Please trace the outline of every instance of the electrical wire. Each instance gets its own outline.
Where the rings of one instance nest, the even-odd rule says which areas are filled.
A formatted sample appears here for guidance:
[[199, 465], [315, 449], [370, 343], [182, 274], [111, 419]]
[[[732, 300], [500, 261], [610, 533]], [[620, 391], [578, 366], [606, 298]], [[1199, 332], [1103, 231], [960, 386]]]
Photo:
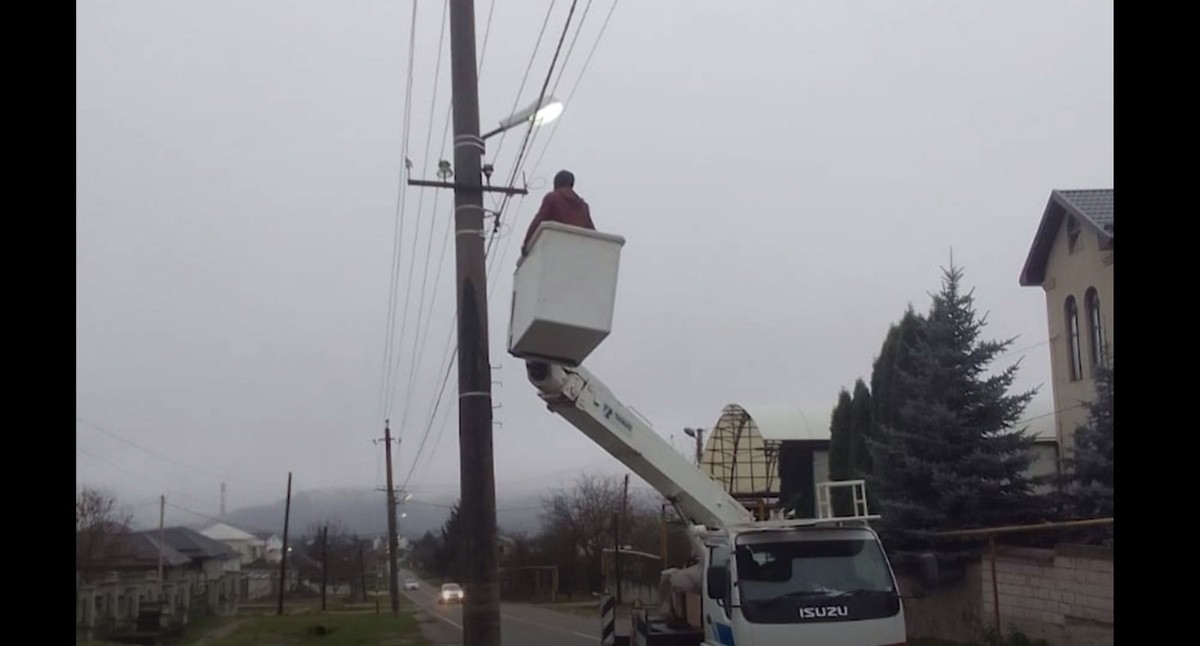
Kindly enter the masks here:
[[[571, 105], [574, 97], [583, 78], [586, 73], [611, 20], [619, 0], [614, 0], [609, 10], [577, 78], [574, 83], [566, 101], [566, 105]], [[531, 173], [536, 173], [562, 121], [561, 116], [554, 124], [538, 157], [532, 168]], [[512, 241], [511, 237], [506, 240], [498, 259], [489, 259], [495, 264], [501, 263], [507, 258]], [[500, 219], [507, 205], [507, 197], [503, 205], [499, 208], [496, 217], [498, 231]], [[516, 208], [518, 215], [524, 203], [525, 196], [521, 196]], [[490, 289], [494, 290], [499, 278], [497, 274]], [[514, 217], [513, 229], [516, 230], [516, 222]]]
[[[552, 0], [544, 18], [542, 26], [535, 44], [512, 106], [510, 110], [510, 114], [515, 113], [520, 103], [521, 95], [522, 95], [538, 51], [541, 43], [551, 15], [557, 0]], [[493, 155], [493, 163], [498, 159], [507, 138], [508, 131], [502, 131], [500, 140]], [[493, 207], [498, 206], [498, 197], [493, 203]]]
[[191, 496], [180, 491], [164, 487], [162, 482], [129, 470], [111, 461], [77, 446], [76, 452], [96, 460], [121, 473], [129, 477], [137, 479], [152, 485], [165, 492], [194, 500], [197, 500]]
[[[611, 19], [619, 0], [614, 0], [590, 51], [572, 88], [566, 100], [566, 105], [572, 105], [572, 101], [581, 82], [589, 67], [595, 53]], [[543, 158], [553, 139], [561, 122], [561, 116], [554, 124], [543, 148], [532, 168], [533, 173], [540, 167]]]
[[[401, 350], [395, 357], [394, 363], [397, 371], [403, 358], [403, 346], [406, 335], [409, 313], [409, 302], [411, 295], [412, 280], [415, 273], [415, 264], [419, 240], [425, 190], [423, 186], [418, 192], [418, 197], [416, 231], [409, 260], [409, 269], [407, 277], [399, 340]], [[444, 5], [437, 49], [437, 55], [433, 83], [433, 93], [430, 106], [430, 124], [424, 154], [424, 163], [428, 166], [434, 119], [434, 108], [437, 92], [448, 11], [448, 1]], [[393, 390], [389, 399], [388, 416], [397, 391]], [[402, 437], [405, 425], [402, 420], [397, 436]], [[407, 417], [407, 406], [403, 414]], [[426, 265], [430, 259], [426, 257]]]
[[196, 472], [220, 481], [237, 481], [257, 485], [266, 484], [266, 481], [257, 481], [241, 477], [229, 477], [198, 468], [193, 465], [160, 453], [128, 439], [117, 433], [100, 426], [86, 419], [77, 416], [76, 421], [94, 430], [154, 457], [170, 463]]
[[411, 120], [411, 104], [413, 81], [413, 68], [417, 11], [417, 3], [413, 2], [406, 81], [405, 102], [402, 132], [401, 157], [398, 177], [397, 198], [390, 277], [388, 292], [388, 314], [386, 318], [385, 342], [381, 370], [381, 379], [377, 408], [384, 419], [390, 415], [390, 400], [392, 369], [392, 355], [395, 339], [396, 284], [399, 278], [400, 258], [403, 242], [404, 220], [406, 209], [406, 190], [409, 159], [408, 154], [408, 143]]

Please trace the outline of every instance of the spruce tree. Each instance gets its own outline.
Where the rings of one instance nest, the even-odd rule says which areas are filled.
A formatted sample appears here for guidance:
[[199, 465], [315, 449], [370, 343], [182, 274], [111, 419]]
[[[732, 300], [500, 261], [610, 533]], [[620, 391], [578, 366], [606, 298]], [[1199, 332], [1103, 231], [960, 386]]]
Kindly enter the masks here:
[[935, 295], [928, 315], [919, 319], [910, 310], [888, 336], [893, 345], [882, 353], [873, 380], [877, 415], [873, 438], [869, 439], [874, 495], [878, 500], [885, 540], [895, 553], [930, 547], [928, 533], [942, 530], [995, 526], [1026, 521], [1034, 501], [1032, 480], [1025, 473], [1032, 460], [1032, 438], [1022, 429], [1014, 428], [1036, 391], [1008, 395], [1018, 368], [1017, 363], [992, 374], [989, 366], [1013, 341], [982, 341], [980, 337], [987, 318], [975, 315], [973, 293], [961, 291], [962, 269], [952, 266], [944, 272], [942, 290]]
[[1084, 405], [1088, 411], [1088, 422], [1076, 429], [1074, 436], [1074, 451], [1072, 457], [1066, 461], [1069, 496], [1073, 504], [1075, 514], [1082, 518], [1112, 517], [1114, 500], [1113, 479], [1114, 468], [1113, 461], [1113, 374], [1111, 368], [1097, 367], [1095, 375], [1096, 398]]
[[[839, 394], [837, 403], [831, 415], [829, 461], [829, 480], [845, 480], [851, 478], [851, 444], [852, 440], [851, 415], [852, 401], [850, 393], [843, 388]], [[847, 492], [840, 488], [833, 491], [831, 500], [835, 515], [846, 515], [850, 508], [850, 498]]]
[[871, 473], [870, 455], [867, 446], [867, 441], [872, 433], [872, 396], [868, 388], [861, 378], [855, 382], [851, 406], [851, 414], [849, 452], [849, 472], [848, 477], [854, 479], [863, 479]]

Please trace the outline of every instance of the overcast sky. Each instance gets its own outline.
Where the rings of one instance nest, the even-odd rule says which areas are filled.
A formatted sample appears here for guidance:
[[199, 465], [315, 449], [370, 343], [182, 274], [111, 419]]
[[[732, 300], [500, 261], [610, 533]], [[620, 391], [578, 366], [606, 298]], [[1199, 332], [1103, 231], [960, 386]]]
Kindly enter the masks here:
[[[796, 405], [815, 426], [826, 425], [839, 388], [866, 377], [887, 329], [909, 303], [924, 311], [953, 250], [995, 338], [1019, 337], [1005, 363], [1021, 357], [1020, 387], [1045, 385], [1027, 415], [1051, 412], [1044, 296], [1016, 280], [1051, 189], [1110, 188], [1113, 182], [1113, 3], [1081, 0], [619, 2], [584, 73], [583, 67], [612, 6], [611, 0], [580, 1], [564, 45], [550, 90], [568, 103], [560, 121], [537, 132], [524, 165], [532, 195], [509, 203], [495, 246], [490, 321], [496, 388], [496, 473], [500, 496], [532, 491], [586, 469], [620, 474], [621, 465], [544, 407], [506, 347], [511, 272], [521, 237], [554, 171], [571, 169], [600, 229], [626, 236], [613, 332], [587, 365], [684, 451], [681, 427], [712, 424], [731, 402]], [[400, 171], [403, 164], [411, 1], [77, 2], [77, 483], [109, 487], [129, 507], [152, 505], [160, 493], [183, 508], [215, 514], [224, 480], [230, 508], [279, 499], [292, 470], [296, 488], [382, 486], [382, 431], [385, 414], [401, 439], [395, 472], [418, 497], [453, 495], [459, 482], [454, 375], [432, 426], [428, 422], [442, 378], [453, 318], [453, 248], [446, 245], [453, 196], [436, 190], [406, 190], [397, 272], [394, 371], [384, 370]], [[571, 2], [556, 0], [522, 94], [518, 95], [550, 0], [494, 0], [476, 0], [482, 126], [486, 130], [539, 93]], [[449, 37], [445, 37], [434, 96], [443, 2], [418, 2], [407, 150], [415, 177], [434, 179], [438, 159], [453, 159], [444, 135], [449, 105]], [[508, 181], [524, 131], [488, 140], [495, 184]], [[413, 470], [416, 449], [429, 427], [427, 443]]]

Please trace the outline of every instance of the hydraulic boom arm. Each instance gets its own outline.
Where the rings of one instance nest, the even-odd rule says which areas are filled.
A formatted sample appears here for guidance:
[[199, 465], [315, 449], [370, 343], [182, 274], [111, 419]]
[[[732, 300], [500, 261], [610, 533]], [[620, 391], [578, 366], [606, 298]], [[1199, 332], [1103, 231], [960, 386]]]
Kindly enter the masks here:
[[550, 364], [541, 364], [546, 370], [531, 369], [529, 377], [550, 410], [560, 415], [645, 480], [675, 505], [693, 524], [716, 528], [752, 522], [753, 516], [717, 483], [676, 451], [638, 415], [621, 403], [601, 381], [580, 366], [571, 368]]

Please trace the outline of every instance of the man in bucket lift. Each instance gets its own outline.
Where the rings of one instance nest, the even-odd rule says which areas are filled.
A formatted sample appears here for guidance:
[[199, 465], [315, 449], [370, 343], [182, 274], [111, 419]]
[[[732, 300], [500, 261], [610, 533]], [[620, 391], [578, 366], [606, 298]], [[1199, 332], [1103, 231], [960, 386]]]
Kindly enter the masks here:
[[575, 177], [570, 171], [562, 170], [555, 175], [553, 182], [554, 190], [546, 194], [539, 210], [529, 225], [522, 247], [522, 256], [527, 255], [529, 245], [536, 231], [541, 224], [548, 221], [595, 230], [590, 214], [589, 206], [574, 190]]
[[[595, 230], [588, 205], [574, 190], [575, 177], [570, 171], [562, 170], [555, 175], [553, 182], [554, 190], [546, 194], [539, 210], [531, 222], [522, 245], [521, 254], [523, 258], [528, 252], [530, 243], [539, 226], [548, 221]], [[549, 365], [535, 361], [526, 361], [528, 375], [541, 380], [547, 376]]]

